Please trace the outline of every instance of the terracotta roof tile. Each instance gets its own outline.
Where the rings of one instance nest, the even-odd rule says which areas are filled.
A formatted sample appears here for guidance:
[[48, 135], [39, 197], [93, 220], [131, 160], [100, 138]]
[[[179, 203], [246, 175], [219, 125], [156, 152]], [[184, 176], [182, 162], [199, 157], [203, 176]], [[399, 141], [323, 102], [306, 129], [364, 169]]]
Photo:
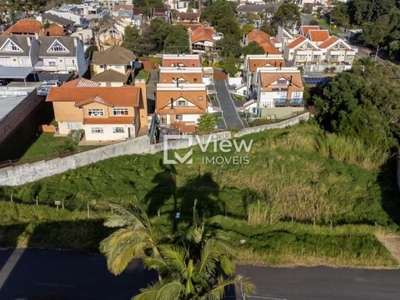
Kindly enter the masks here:
[[284, 58], [276, 59], [268, 59], [267, 57], [263, 59], [251, 59], [250, 57], [249, 62], [250, 72], [253, 73], [259, 68], [269, 65], [273, 66], [280, 67], [280, 66], [285, 67], [285, 63]]
[[121, 5], [117, 4], [115, 5], [114, 6], [114, 12], [118, 12], [120, 9], [125, 10], [133, 10], [133, 7], [135, 6], [131, 5]]
[[206, 113], [206, 108], [190, 107], [175, 107], [172, 109], [167, 107], [163, 107], [165, 108], [157, 109], [157, 113], [160, 114], [174, 114], [172, 115], [181, 114], [202, 114]]
[[299, 45], [306, 40], [306, 38], [302, 36], [297, 37], [294, 41], [293, 41], [289, 44], [287, 46], [288, 48], [293, 49]]
[[178, 58], [172, 58], [164, 59], [162, 63], [163, 66], [166, 67], [170, 67], [174, 64], [175, 66], [181, 63], [184, 64], [185, 67], [199, 67], [201, 66], [200, 59], [185, 59], [181, 57], [176, 57]]
[[88, 80], [83, 78], [79, 78], [71, 81], [66, 82], [61, 86], [64, 87], [95, 87], [100, 86], [100, 84], [96, 82]]
[[114, 45], [104, 51], [94, 51], [93, 54], [92, 60], [93, 64], [102, 65], [100, 64], [121, 65], [126, 65], [130, 63], [128, 62], [135, 61], [136, 57], [133, 52], [123, 47], [116, 45]]
[[203, 27], [203, 26], [195, 29], [192, 33], [191, 38], [191, 42], [194, 43], [201, 41], [206, 41], [215, 42], [214, 38], [213, 40], [213, 35], [216, 34], [216, 30], [214, 28], [208, 27]]
[[[173, 91], [157, 91], [156, 94], [156, 109], [162, 109], [169, 105], [172, 97], [174, 101], [182, 97], [190, 102], [200, 108], [206, 109], [207, 105], [207, 100], [206, 96], [207, 96], [206, 90], [192, 91], [183, 90], [181, 91], [175, 91], [171, 90]], [[201, 96], [203, 100], [199, 101], [197, 97]]]
[[194, 31], [195, 30], [198, 28], [203, 26], [202, 24], [198, 23], [192, 23], [178, 22], [177, 25], [179, 25], [183, 26], [188, 30]]
[[319, 25], [307, 25], [305, 26], [301, 26], [299, 30], [300, 34], [304, 36], [306, 36], [309, 31], [312, 30], [318, 30], [320, 29]]
[[132, 124], [134, 123], [134, 117], [116, 117], [102, 118], [96, 117], [98, 118], [85, 118], [83, 119], [83, 123], [84, 125], [89, 124]]
[[202, 83], [202, 74], [200, 73], [182, 73], [177, 70], [176, 73], [166, 73], [161, 70], [160, 73], [159, 82], [162, 83], [172, 83], [173, 81], [174, 80], [182, 78], [190, 83]]
[[289, 82], [291, 75], [292, 77], [292, 84], [298, 88], [303, 88], [303, 81], [300, 72], [292, 72], [288, 73], [283, 71], [282, 73], [275, 73], [261, 72], [260, 77], [261, 81], [260, 83], [263, 89], [270, 87], [270, 85], [274, 82], [275, 82], [281, 78], [286, 78]]
[[99, 96], [96, 96], [89, 98], [85, 100], [78, 102], [76, 102], [75, 106], [77, 107], [81, 107], [87, 104], [95, 102], [95, 103], [99, 103], [103, 105], [112, 107], [113, 105]]
[[46, 99], [47, 102], [73, 102], [78, 103], [99, 97], [105, 101], [110, 105], [117, 106], [139, 107], [139, 98], [141, 94], [140, 88], [131, 86], [128, 86], [124, 88], [118, 87], [67, 87], [63, 85], [60, 87], [55, 87], [51, 88], [48, 95]]
[[254, 28], [247, 36], [249, 44], [251, 42], [257, 42], [264, 49], [265, 53], [274, 54], [280, 54], [281, 52], [271, 44], [271, 37], [266, 33], [262, 31], [255, 29]]
[[329, 31], [327, 30], [311, 30], [308, 32], [308, 36], [311, 41], [320, 42], [322, 42], [328, 39], [329, 37]]
[[142, 8], [133, 8], [133, 13], [134, 15], [138, 15], [142, 14]]
[[317, 47], [322, 48], [327, 48], [334, 44], [335, 42], [339, 40], [339, 38], [335, 36], [332, 36], [326, 40], [321, 44]]
[[4, 30], [3, 35], [20, 34], [38, 34], [44, 36], [46, 36], [48, 32], [50, 36], [61, 36], [65, 35], [64, 28], [59, 26], [55, 24], [50, 25], [50, 27], [46, 29], [42, 29], [42, 23], [36, 20], [32, 19], [22, 19], [17, 22], [5, 31]]

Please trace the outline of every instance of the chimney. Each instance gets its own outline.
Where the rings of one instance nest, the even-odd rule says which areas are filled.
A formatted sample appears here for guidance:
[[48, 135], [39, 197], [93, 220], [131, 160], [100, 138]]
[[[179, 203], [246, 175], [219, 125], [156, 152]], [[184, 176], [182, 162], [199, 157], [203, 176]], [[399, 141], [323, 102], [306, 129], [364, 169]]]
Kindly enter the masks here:
[[74, 47], [77, 47], [78, 45], [77, 38], [74, 37], [73, 39], [74, 43]]
[[31, 39], [28, 35], [27, 37], [27, 43], [30, 48], [31, 45]]
[[173, 103], [173, 98], [170, 99], [171, 109], [173, 109], [174, 108]]
[[274, 66], [276, 67], [277, 63], [275, 60]]
[[177, 78], [176, 82], [176, 86], [179, 87], [179, 80]]
[[282, 62], [281, 62], [279, 67], [281, 71], [282, 66]]
[[266, 55], [267, 58], [269, 54], [267, 50]]
[[292, 76], [291, 74], [289, 82], [289, 86], [292, 86]]

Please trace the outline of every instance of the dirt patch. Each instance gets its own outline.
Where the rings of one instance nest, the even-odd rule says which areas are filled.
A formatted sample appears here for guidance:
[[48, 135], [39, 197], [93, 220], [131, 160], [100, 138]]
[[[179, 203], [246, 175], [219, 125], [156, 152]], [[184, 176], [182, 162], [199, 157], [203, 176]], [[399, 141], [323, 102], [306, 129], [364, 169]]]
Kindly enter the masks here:
[[390, 251], [394, 259], [396, 259], [400, 264], [400, 236], [396, 235], [377, 234], [376, 236], [381, 243]]

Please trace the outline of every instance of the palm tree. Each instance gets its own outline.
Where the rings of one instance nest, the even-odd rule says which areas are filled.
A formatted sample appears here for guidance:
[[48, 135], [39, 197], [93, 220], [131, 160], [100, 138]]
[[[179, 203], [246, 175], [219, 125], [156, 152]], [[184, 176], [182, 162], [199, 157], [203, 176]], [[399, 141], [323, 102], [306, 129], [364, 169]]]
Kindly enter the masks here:
[[227, 287], [233, 286], [237, 289], [241, 286], [248, 295], [254, 292], [254, 287], [247, 279], [240, 275], [234, 277], [235, 267], [233, 260], [235, 256], [235, 250], [227, 243], [228, 237], [221, 227], [218, 216], [208, 219], [197, 226], [194, 210], [193, 225], [186, 234], [178, 235], [174, 243], [179, 246], [170, 246], [166, 245], [160, 246], [160, 251], [158, 256], [152, 256], [144, 258], [144, 263], [147, 268], [156, 270], [165, 279], [152, 285], [145, 289], [141, 290], [141, 294], [137, 295], [133, 300], [141, 300], [158, 299], [161, 294], [163, 300], [188, 300], [213, 299], [217, 300], [222, 298]]
[[145, 257], [144, 262], [148, 268], [154, 269], [163, 274], [163, 280], [152, 285], [145, 289], [142, 289], [140, 294], [134, 297], [133, 300], [150, 300], [154, 299], [173, 300], [218, 300], [222, 299], [228, 287], [234, 286], [238, 292], [240, 287], [246, 294], [250, 294], [254, 293], [255, 289], [254, 285], [249, 282], [248, 279], [240, 275], [234, 276], [234, 265], [232, 261], [226, 264], [227, 260], [222, 257], [231, 257], [231, 248], [227, 249], [221, 248], [217, 241], [213, 240], [207, 240], [202, 244], [201, 253], [197, 256], [192, 256], [193, 254], [188, 247], [172, 246], [160, 246], [160, 256], [156, 257]]
[[159, 254], [158, 245], [159, 240], [153, 229], [147, 214], [141, 207], [135, 198], [134, 206], [132, 204], [131, 212], [117, 204], [110, 204], [113, 212], [103, 224], [107, 227], [122, 227], [100, 242], [100, 251], [106, 256], [108, 268], [113, 275], [118, 275], [123, 272], [126, 267], [133, 259], [138, 258], [144, 255], [151, 255], [156, 258]]

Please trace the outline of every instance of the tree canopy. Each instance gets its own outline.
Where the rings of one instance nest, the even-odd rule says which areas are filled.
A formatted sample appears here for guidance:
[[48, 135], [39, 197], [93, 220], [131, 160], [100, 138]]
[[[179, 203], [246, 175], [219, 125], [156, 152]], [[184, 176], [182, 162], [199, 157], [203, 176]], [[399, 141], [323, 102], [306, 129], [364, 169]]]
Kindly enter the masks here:
[[251, 42], [243, 48], [243, 55], [260, 54], [265, 54], [264, 48], [259, 45], [258, 43], [253, 41], [254, 42]]
[[399, 112], [400, 102], [400, 84], [399, 80], [400, 71], [398, 67], [390, 64], [383, 66], [377, 64], [368, 57], [362, 59], [355, 63], [352, 71], [344, 72], [339, 74], [329, 83], [322, 90], [322, 92], [314, 96], [313, 100], [317, 110], [317, 114], [316, 118], [323, 127], [328, 131], [347, 136], [360, 138], [365, 144], [379, 146], [385, 149], [388, 149], [397, 144], [400, 136], [400, 116]]

